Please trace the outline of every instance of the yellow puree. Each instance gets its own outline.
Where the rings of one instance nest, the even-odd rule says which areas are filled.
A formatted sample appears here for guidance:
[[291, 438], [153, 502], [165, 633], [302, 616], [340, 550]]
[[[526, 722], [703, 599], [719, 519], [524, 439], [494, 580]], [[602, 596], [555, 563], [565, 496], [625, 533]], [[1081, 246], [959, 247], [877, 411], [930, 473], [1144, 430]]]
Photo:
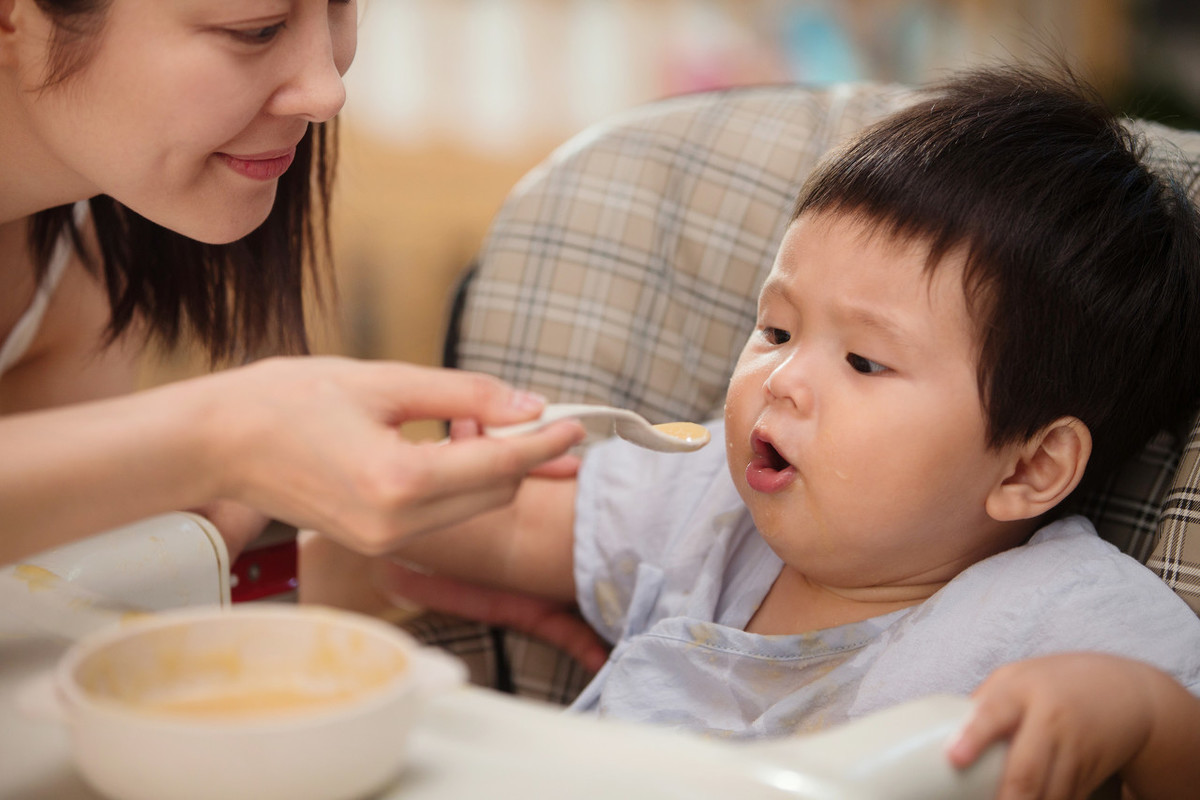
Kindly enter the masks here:
[[338, 705], [354, 698], [358, 691], [344, 690], [332, 692], [316, 692], [297, 689], [264, 687], [255, 689], [244, 689], [194, 697], [144, 701], [139, 704], [142, 710], [154, 713], [195, 717], [249, 717], [282, 712], [303, 712]]
[[117, 658], [103, 658], [90, 665], [81, 681], [89, 690], [144, 713], [195, 719], [246, 719], [313, 712], [351, 703], [396, 679], [406, 668], [406, 660], [400, 652], [383, 657], [370, 657], [361, 634], [353, 631], [343, 642], [319, 634], [311, 652], [284, 674], [264, 674], [264, 665], [253, 661], [248, 664], [235, 643], [228, 647], [188, 651], [170, 637], [164, 637], [150, 664], [134, 664], [141, 668], [130, 675]]
[[672, 422], [653, 425], [656, 430], [668, 435], [686, 441], [708, 440], [710, 434], [706, 428], [698, 424], [687, 422]]
[[31, 564], [19, 564], [14, 569], [14, 578], [26, 583], [30, 592], [46, 591], [55, 588], [61, 581], [60, 577], [47, 569]]

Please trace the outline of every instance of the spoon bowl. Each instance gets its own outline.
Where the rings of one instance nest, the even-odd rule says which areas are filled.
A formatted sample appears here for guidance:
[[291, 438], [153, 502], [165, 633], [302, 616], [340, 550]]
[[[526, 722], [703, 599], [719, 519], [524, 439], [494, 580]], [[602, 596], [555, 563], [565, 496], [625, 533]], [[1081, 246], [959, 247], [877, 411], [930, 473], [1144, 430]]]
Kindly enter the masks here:
[[486, 428], [487, 436], [503, 437], [530, 433], [561, 419], [577, 419], [587, 431], [589, 442], [614, 435], [647, 449], [662, 452], [692, 452], [706, 445], [711, 437], [709, 431], [701, 425], [689, 422], [672, 422], [655, 425], [633, 411], [597, 404], [548, 404], [542, 415], [536, 420], [515, 425]]

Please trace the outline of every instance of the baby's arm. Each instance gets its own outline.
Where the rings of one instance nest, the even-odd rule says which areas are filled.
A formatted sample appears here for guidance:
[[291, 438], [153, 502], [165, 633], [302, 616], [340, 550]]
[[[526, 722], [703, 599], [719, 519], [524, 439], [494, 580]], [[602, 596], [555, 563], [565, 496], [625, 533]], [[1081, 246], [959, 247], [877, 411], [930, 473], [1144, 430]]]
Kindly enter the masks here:
[[1200, 700], [1165, 673], [1140, 662], [1105, 654], [1083, 653], [1051, 656], [1015, 663], [997, 670], [974, 692], [975, 710], [961, 734], [947, 746], [951, 762], [960, 767], [971, 764], [987, 746], [1003, 738], [1012, 739], [998, 800], [1078, 798], [1097, 788], [1110, 774], [1119, 773], [1128, 791], [1141, 800], [1165, 800], [1194, 797], [1200, 778]]
[[513, 502], [506, 506], [477, 516], [459, 524], [414, 537], [392, 553], [392, 557], [428, 568], [441, 575], [498, 588], [515, 590], [555, 600], [574, 601], [573, 547], [574, 505], [577, 482], [573, 476], [561, 478], [528, 477], [520, 487]]

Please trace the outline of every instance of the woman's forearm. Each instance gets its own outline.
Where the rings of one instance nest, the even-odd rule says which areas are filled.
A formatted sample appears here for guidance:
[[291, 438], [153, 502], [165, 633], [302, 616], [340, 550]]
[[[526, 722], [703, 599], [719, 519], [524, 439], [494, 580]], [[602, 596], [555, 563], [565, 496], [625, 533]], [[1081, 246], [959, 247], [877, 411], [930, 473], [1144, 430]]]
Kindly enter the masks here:
[[205, 442], [203, 387], [191, 381], [126, 396], [0, 418], [0, 557], [0, 563], [9, 563], [33, 553], [154, 514], [196, 506], [213, 498], [212, 466], [202, 461], [211, 457]]
[[312, 357], [268, 360], [120, 398], [0, 418], [0, 563], [155, 513], [192, 508], [217, 500], [233, 501], [290, 524], [319, 531], [368, 556], [387, 553], [418, 533], [444, 528], [511, 502], [526, 473], [561, 455], [583, 436], [579, 425], [564, 421], [525, 436], [438, 444], [406, 441], [397, 428], [408, 420], [475, 417], [487, 424], [510, 424], [537, 415], [543, 402], [486, 376], [393, 363]]

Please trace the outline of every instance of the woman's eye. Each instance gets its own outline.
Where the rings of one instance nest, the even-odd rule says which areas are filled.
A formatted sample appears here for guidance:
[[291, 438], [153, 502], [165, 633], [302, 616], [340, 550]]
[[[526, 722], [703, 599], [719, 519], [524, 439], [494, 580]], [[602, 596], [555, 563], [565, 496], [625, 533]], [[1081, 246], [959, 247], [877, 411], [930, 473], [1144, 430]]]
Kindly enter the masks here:
[[851, 353], [846, 356], [847, 363], [856, 371], [863, 374], [875, 374], [886, 371], [890, 368], [854, 353]]
[[762, 328], [762, 334], [768, 343], [775, 345], [780, 345], [789, 341], [791, 337], [789, 332], [784, 330], [768, 326]]
[[286, 22], [280, 22], [272, 25], [258, 28], [241, 30], [237, 29], [231, 30], [229, 32], [231, 36], [240, 41], [250, 44], [266, 44], [273, 40], [286, 26]]

